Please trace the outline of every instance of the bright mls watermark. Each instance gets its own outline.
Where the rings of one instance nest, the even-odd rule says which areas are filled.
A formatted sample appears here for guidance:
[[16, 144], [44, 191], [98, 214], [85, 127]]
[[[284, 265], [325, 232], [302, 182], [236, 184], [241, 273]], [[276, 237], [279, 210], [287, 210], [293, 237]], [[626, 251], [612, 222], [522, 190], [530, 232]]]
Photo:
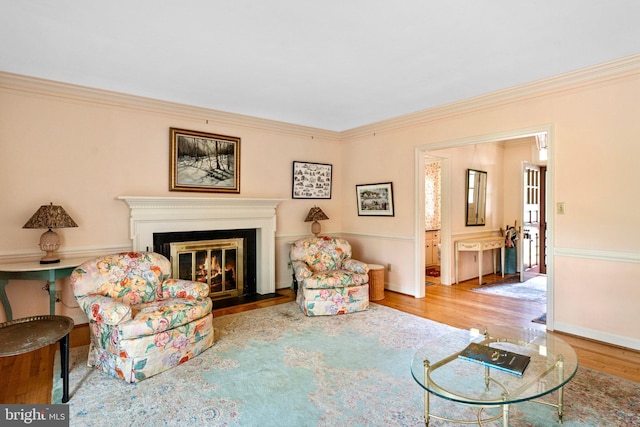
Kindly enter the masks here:
[[14, 404], [9, 405], [0, 405], [0, 426], [35, 426], [58, 427], [69, 427], [69, 409], [68, 405], [61, 404], [43, 405], [32, 405], [26, 404], [22, 405]]

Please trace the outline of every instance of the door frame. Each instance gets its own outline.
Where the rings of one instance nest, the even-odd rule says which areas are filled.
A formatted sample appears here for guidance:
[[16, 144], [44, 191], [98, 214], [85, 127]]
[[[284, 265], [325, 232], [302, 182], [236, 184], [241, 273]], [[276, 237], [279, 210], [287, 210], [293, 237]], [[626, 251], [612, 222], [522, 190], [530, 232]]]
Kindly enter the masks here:
[[553, 330], [554, 314], [554, 300], [553, 296], [554, 278], [554, 217], [550, 208], [554, 200], [554, 128], [552, 124], [546, 124], [531, 127], [444, 141], [416, 146], [414, 150], [415, 178], [414, 213], [415, 257], [414, 262], [416, 266], [414, 296], [418, 298], [425, 298], [425, 272], [424, 193], [425, 189], [424, 182], [425, 156], [440, 157], [442, 166], [441, 175], [441, 281], [442, 285], [451, 285], [453, 272], [452, 264], [453, 252], [453, 246], [450, 221], [452, 208], [451, 181], [450, 159], [445, 156], [439, 156], [432, 152], [438, 150], [494, 142], [501, 142], [533, 136], [542, 133], [547, 133], [548, 158], [547, 162], [546, 201], [547, 236], [548, 240], [547, 251], [547, 330]]

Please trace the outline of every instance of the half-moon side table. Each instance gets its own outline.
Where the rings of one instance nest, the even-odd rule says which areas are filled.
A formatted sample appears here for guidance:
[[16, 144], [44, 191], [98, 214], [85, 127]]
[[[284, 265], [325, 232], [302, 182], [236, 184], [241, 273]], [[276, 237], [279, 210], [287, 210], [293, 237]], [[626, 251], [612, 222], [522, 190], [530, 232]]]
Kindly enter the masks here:
[[0, 324], [0, 357], [14, 356], [37, 350], [52, 344], [60, 342], [61, 376], [63, 380], [63, 389], [62, 402], [66, 403], [69, 399], [68, 373], [69, 361], [69, 334], [75, 324], [72, 319], [66, 316], [50, 315], [23, 318]]
[[48, 282], [50, 314], [55, 315], [55, 301], [56, 280], [70, 276], [73, 270], [87, 259], [85, 256], [81, 258], [61, 259], [59, 263], [51, 264], [41, 264], [37, 261], [4, 263], [0, 264], [0, 301], [3, 305], [5, 312], [7, 322], [12, 320], [12, 310], [5, 289], [9, 282], [13, 280], [40, 280]]

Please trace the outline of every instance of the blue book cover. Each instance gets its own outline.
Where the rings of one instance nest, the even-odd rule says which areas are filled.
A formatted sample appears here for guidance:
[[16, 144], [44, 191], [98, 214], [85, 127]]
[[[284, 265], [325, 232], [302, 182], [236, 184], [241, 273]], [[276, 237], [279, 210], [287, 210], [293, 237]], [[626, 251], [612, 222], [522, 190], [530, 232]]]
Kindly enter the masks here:
[[521, 376], [522, 376], [530, 361], [529, 356], [519, 354], [485, 345], [474, 343], [470, 343], [465, 349], [461, 351], [458, 357], [467, 360], [479, 363]]

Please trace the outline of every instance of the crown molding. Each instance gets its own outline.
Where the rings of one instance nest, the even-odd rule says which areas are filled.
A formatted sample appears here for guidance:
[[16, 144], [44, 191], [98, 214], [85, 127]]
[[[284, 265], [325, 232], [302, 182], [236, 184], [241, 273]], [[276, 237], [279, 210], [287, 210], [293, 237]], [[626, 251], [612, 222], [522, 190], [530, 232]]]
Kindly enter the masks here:
[[339, 142], [340, 138], [339, 132], [259, 118], [251, 116], [160, 100], [66, 83], [0, 71], [0, 89], [34, 94], [43, 96], [59, 98], [67, 100], [135, 110], [193, 120], [199, 120], [206, 124], [216, 123], [233, 126], [246, 127], [266, 131], [291, 134], [331, 142]]
[[458, 115], [470, 113], [507, 104], [560, 93], [590, 85], [598, 84], [638, 74], [640, 73], [640, 54], [631, 56], [578, 70], [506, 89], [437, 107], [403, 115], [397, 117], [344, 131], [340, 134], [343, 140], [421, 126], [428, 122]]
[[291, 134], [335, 143], [346, 142], [354, 138], [420, 126], [432, 121], [530, 99], [546, 96], [612, 80], [628, 77], [640, 73], [640, 54], [638, 54], [544, 79], [441, 106], [399, 116], [367, 125], [339, 132], [293, 124], [194, 106], [82, 86], [0, 71], [0, 90], [16, 91], [108, 106], [119, 107], [201, 121], [205, 124], [212, 122], [233, 126], [245, 127], [274, 132]]

